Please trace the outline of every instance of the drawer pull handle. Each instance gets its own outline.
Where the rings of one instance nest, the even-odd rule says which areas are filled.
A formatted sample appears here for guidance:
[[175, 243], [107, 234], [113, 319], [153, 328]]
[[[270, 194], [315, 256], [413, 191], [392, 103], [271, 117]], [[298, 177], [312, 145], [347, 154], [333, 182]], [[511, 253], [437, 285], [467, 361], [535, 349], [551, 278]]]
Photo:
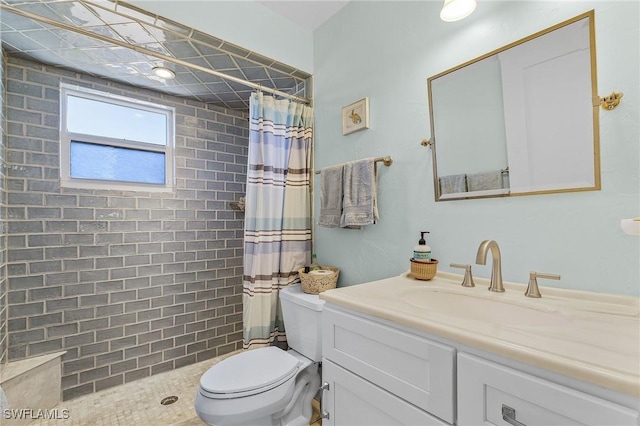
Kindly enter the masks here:
[[514, 426], [526, 426], [525, 424], [520, 422], [516, 420], [516, 413], [515, 409], [512, 408], [503, 404], [502, 407], [502, 417], [504, 421]]
[[324, 419], [329, 419], [330, 415], [329, 412], [325, 411], [324, 407], [325, 393], [326, 390], [329, 390], [329, 383], [325, 382], [321, 385], [320, 390], [321, 390], [320, 401], [320, 408], [321, 418]]

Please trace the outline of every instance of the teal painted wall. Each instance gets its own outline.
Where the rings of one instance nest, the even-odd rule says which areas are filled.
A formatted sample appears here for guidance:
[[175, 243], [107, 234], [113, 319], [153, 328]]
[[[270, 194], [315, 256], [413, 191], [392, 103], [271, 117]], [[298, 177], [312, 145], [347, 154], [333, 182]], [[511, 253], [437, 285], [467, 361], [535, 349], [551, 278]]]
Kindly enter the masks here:
[[[450, 262], [472, 264], [475, 277], [490, 277], [491, 266], [474, 265], [477, 247], [483, 239], [495, 239], [501, 246], [504, 280], [527, 283], [529, 270], [563, 275], [561, 281], [541, 281], [541, 285], [629, 295], [640, 295], [640, 238], [622, 233], [619, 220], [640, 215], [640, 76], [639, 53], [640, 5], [636, 2], [597, 1], [480, 2], [473, 16], [455, 23], [443, 23], [438, 16], [442, 2], [368, 2], [354, 1], [314, 32], [315, 164], [319, 168], [364, 157], [390, 155], [396, 160], [391, 167], [379, 167], [379, 223], [358, 231], [315, 227], [315, 248], [320, 263], [341, 267], [340, 287], [402, 274], [409, 269], [409, 258], [422, 230], [432, 231], [428, 239], [441, 270], [451, 271]], [[623, 105], [614, 111], [600, 113], [602, 191], [459, 201], [434, 202], [431, 151], [419, 145], [422, 139], [430, 136], [426, 82], [428, 77], [591, 9], [595, 9], [598, 87], [601, 97], [615, 90], [624, 92]], [[341, 133], [341, 108], [366, 96], [370, 99], [372, 128], [345, 136]], [[316, 194], [316, 219], [319, 208]]]

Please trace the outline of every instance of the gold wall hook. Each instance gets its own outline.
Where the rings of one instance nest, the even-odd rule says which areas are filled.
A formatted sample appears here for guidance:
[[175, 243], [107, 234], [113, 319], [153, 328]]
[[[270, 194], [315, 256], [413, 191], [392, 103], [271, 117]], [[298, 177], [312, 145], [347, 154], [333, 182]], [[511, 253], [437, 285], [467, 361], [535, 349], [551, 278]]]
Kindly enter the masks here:
[[610, 95], [600, 98], [600, 105], [602, 109], [607, 110], [612, 110], [616, 108], [620, 103], [623, 96], [623, 92], [617, 92], [613, 91]]
[[432, 143], [432, 139], [426, 139], [426, 138], [421, 141], [421, 145], [425, 147], [431, 147], [433, 142]]

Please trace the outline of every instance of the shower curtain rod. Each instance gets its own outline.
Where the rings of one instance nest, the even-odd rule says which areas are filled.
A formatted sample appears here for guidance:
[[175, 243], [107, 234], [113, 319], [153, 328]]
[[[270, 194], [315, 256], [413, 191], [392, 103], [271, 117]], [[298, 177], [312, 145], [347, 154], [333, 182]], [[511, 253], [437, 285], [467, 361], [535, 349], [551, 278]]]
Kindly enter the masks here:
[[50, 25], [109, 43], [133, 50], [140, 53], [178, 65], [204, 72], [219, 77], [239, 83], [257, 90], [267, 92], [279, 96], [306, 104], [311, 104], [310, 99], [294, 95], [256, 83], [236, 77], [211, 69], [194, 64], [141, 47], [136, 46], [89, 31], [26, 11], [21, 10], [9, 5], [1, 4], [0, 8], [33, 20]]

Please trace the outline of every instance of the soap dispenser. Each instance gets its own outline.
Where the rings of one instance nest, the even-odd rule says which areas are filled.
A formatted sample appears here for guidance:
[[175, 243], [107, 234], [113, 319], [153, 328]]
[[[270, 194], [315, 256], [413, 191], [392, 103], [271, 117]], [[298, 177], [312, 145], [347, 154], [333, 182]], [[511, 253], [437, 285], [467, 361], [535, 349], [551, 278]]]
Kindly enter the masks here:
[[418, 244], [414, 248], [413, 256], [413, 260], [419, 262], [431, 262], [431, 250], [430, 246], [426, 245], [426, 242], [424, 238], [424, 234], [430, 231], [421, 231], [421, 238], [419, 239]]

